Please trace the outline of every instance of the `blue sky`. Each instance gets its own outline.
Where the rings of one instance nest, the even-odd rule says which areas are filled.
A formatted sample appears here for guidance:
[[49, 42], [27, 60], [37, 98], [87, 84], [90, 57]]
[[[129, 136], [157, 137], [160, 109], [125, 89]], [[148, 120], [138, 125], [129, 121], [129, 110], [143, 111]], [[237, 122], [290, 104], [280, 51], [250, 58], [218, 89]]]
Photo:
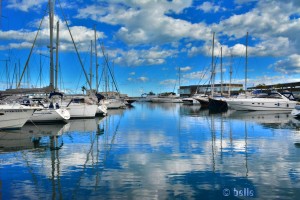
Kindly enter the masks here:
[[[98, 42], [98, 61], [101, 71], [104, 61], [101, 51], [100, 42], [104, 47], [121, 93], [126, 93], [131, 96], [138, 96], [143, 93], [152, 91], [156, 93], [177, 90], [179, 83], [179, 67], [180, 69], [180, 85], [202, 84], [207, 83], [210, 75], [212, 36], [215, 31], [215, 51], [217, 71], [216, 83], [220, 83], [220, 50], [222, 46], [224, 82], [229, 82], [229, 67], [232, 62], [233, 72], [232, 78], [234, 83], [244, 83], [245, 49], [246, 33], [249, 32], [248, 45], [248, 86], [260, 84], [274, 84], [278, 83], [300, 81], [300, 24], [300, 0], [222, 0], [218, 1], [186, 0], [71, 0], [56, 0], [55, 7], [55, 21], [60, 21], [60, 48], [59, 60], [61, 68], [59, 81], [61, 90], [71, 92], [81, 92], [80, 87], [87, 84], [65, 23], [64, 13], [86, 69], [89, 74], [90, 62], [90, 44], [94, 37], [93, 27], [96, 26]], [[0, 41], [0, 89], [6, 89], [16, 79], [12, 77], [20, 62], [21, 72], [28, 57], [33, 41], [41, 20], [45, 14], [48, 0], [2, 0]], [[47, 47], [49, 43], [49, 27], [47, 12], [29, 63], [29, 79], [24, 82], [22, 86], [44, 86], [49, 84], [49, 51]], [[104, 90], [103, 79], [99, 90]], [[40, 68], [42, 69], [42, 82], [39, 75]], [[92, 62], [95, 67], [95, 57]], [[231, 63], [231, 54], [233, 58]]]

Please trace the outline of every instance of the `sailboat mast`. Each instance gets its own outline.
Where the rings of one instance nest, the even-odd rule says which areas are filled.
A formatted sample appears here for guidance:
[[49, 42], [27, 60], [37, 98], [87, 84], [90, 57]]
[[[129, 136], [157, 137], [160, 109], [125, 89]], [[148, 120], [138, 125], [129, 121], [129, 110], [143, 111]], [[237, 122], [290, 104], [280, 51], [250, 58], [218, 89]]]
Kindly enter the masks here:
[[55, 73], [55, 90], [58, 90], [58, 72], [59, 68], [58, 70], [59, 66], [58, 56], [59, 46], [59, 21], [57, 21], [57, 30], [56, 45], [56, 58]]
[[92, 87], [92, 77], [93, 75], [92, 68], [93, 64], [92, 66], [93, 61], [92, 63], [93, 59], [93, 42], [91, 39], [91, 45], [90, 60], [90, 84]]
[[232, 70], [233, 60], [233, 56], [231, 53], [230, 67], [230, 71], [229, 74], [230, 72], [230, 77], [229, 90], [229, 98], [231, 95], [231, 90], [232, 76]]
[[215, 32], [213, 32], [212, 48], [212, 57], [211, 66], [212, 70], [211, 83], [211, 98], [213, 98], [214, 90], [214, 78], [215, 74], [214, 63], [214, 42]]
[[50, 28], [49, 26], [50, 32], [50, 46], [49, 44], [50, 52], [50, 86], [52, 86], [53, 88], [54, 82], [54, 71], [53, 54], [53, 23], [54, 13], [53, 15], [54, 10], [53, 5], [54, 7], [52, 0], [49, 0], [49, 22], [50, 22], [49, 24]]
[[246, 53], [245, 68], [245, 92], [247, 89], [247, 78], [248, 64], [248, 33], [247, 31], [246, 40]]
[[222, 62], [223, 62], [222, 59], [222, 46], [221, 49], [221, 61], [220, 59], [221, 63], [220, 61], [221, 75], [221, 97], [223, 94], [223, 71], [222, 67], [223, 69]]
[[96, 26], [94, 26], [94, 30], [95, 44], [95, 55], [96, 59], [95, 57], [96, 61], [96, 92], [98, 92], [99, 83], [98, 82], [99, 77], [98, 76], [98, 66], [99, 68], [98, 61], [97, 50], [97, 46], [96, 31]]

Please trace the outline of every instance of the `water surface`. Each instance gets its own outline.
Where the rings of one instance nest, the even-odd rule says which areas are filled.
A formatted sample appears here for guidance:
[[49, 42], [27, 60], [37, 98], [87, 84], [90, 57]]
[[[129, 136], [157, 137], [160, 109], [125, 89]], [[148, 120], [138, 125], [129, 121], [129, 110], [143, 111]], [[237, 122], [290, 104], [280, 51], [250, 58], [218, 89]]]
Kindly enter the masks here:
[[112, 110], [106, 118], [72, 120], [67, 124], [45, 125], [34, 125], [26, 124], [21, 130], [0, 132], [0, 194], [3, 199], [84, 199], [151, 199], [300, 199], [300, 121], [291, 117], [289, 113], [249, 112], [238, 112], [230, 111], [220, 114], [212, 114], [207, 110], [201, 110], [199, 106], [190, 106], [174, 104], [135, 103], [134, 107], [121, 110]]

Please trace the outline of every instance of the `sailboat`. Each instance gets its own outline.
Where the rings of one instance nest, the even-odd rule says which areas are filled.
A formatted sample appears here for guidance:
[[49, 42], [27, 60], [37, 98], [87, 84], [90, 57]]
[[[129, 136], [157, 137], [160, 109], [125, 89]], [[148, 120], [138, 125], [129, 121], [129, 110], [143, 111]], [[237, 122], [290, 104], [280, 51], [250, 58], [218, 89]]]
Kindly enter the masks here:
[[[220, 112], [227, 111], [228, 107], [226, 101], [223, 100], [224, 97], [222, 95], [222, 79], [221, 82], [221, 96], [218, 97], [214, 96], [214, 86], [215, 72], [214, 55], [214, 39], [215, 33], [213, 33], [212, 58], [212, 67], [211, 84], [211, 97], [209, 98], [209, 102], [208, 107], [210, 111], [215, 112]], [[222, 46], [221, 48], [221, 78], [222, 76]]]
[[0, 129], [18, 129], [22, 127], [29, 119], [35, 111], [35, 110], [39, 108], [35, 107], [29, 107], [21, 105], [17, 103], [13, 103], [9, 104], [1, 104], [0, 107]]
[[[70, 114], [67, 108], [61, 108], [58, 103], [53, 104], [52, 100], [48, 105], [45, 98], [34, 97], [30, 99], [30, 100], [26, 100], [33, 103], [30, 104], [37, 104], [42, 107], [42, 109], [36, 110], [33, 114], [28, 121], [30, 122], [41, 123], [52, 123], [62, 122], [67, 123], [70, 118]], [[63, 96], [59, 93], [50, 93], [50, 100], [55, 95], [59, 95]]]

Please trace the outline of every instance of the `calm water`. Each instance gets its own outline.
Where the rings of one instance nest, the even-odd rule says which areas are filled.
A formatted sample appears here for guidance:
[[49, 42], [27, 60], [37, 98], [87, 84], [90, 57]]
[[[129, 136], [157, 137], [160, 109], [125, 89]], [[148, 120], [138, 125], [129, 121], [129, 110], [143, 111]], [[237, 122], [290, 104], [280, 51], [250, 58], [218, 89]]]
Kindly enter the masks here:
[[112, 110], [108, 117], [84, 120], [72, 120], [69, 124], [53, 125], [25, 125], [21, 130], [0, 132], [0, 199], [183, 199], [300, 199], [300, 121], [295, 120], [287, 113], [278, 114], [267, 112], [229, 112], [221, 114], [209, 114], [208, 110], [200, 110], [198, 106], [188, 106], [176, 104], [164, 104], [136, 103], [134, 107], [126, 110]]

